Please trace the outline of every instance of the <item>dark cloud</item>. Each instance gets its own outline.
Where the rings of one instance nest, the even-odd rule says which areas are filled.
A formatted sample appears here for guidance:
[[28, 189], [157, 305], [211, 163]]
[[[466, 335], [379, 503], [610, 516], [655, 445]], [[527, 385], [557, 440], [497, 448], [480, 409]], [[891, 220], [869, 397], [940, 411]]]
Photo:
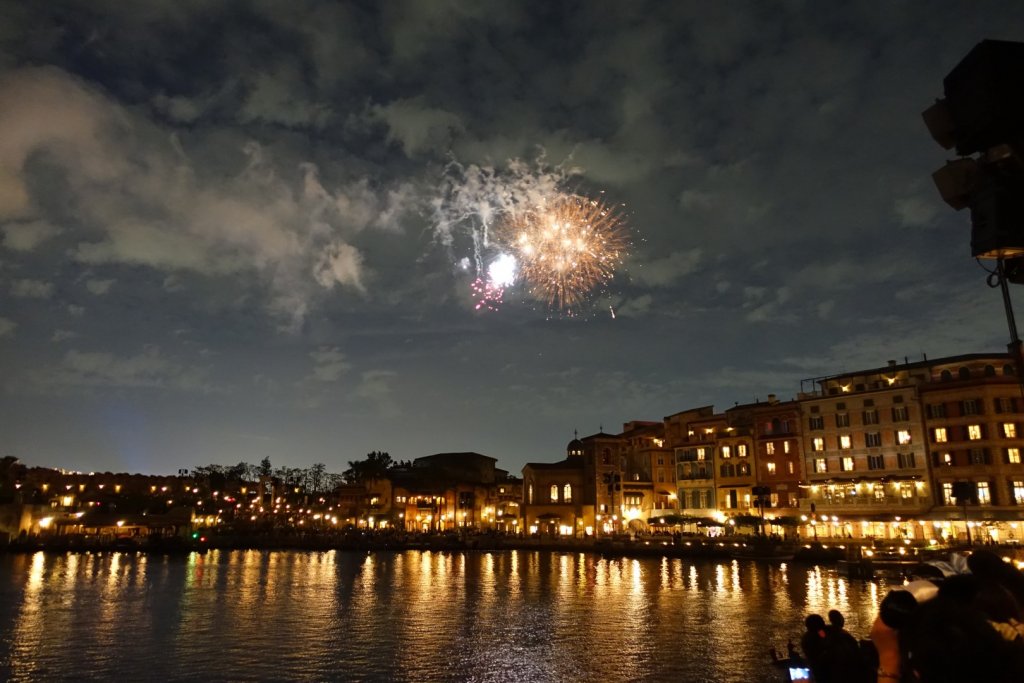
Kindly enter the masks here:
[[[941, 78], [979, 39], [1024, 37], [1024, 7], [1006, 3], [676, 3], [341, 2], [91, 2], [0, 5], [0, 247], [0, 371], [9, 377], [0, 407], [11, 420], [4, 449], [28, 461], [67, 466], [170, 471], [206, 460], [342, 464], [376, 448], [403, 459], [441, 450], [475, 450], [499, 457], [503, 468], [558, 455], [575, 427], [584, 433], [631, 419], [655, 419], [693, 405], [796, 393], [801, 378], [904, 358], [999, 349], [1007, 338], [998, 296], [968, 257], [966, 217], [947, 210], [927, 177], [944, 159], [921, 124], [920, 112], [941, 90]], [[623, 211], [634, 244], [625, 268], [586, 314], [563, 320], [514, 287], [497, 313], [476, 312], [469, 287], [484, 219], [498, 220], [507, 203], [558, 186], [603, 197]], [[55, 437], [54, 420], [75, 427], [79, 443]]]

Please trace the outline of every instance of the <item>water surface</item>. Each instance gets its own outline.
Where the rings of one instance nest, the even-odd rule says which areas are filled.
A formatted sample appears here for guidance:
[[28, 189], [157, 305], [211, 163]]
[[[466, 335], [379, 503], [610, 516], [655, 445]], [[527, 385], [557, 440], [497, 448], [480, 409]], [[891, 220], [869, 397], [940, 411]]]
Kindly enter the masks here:
[[788, 636], [798, 640], [806, 614], [836, 608], [846, 614], [848, 628], [858, 636], [867, 633], [885, 585], [841, 578], [832, 569], [736, 561], [606, 558], [597, 555], [519, 551], [488, 553], [409, 551], [395, 553], [212, 551], [205, 555], [162, 556], [124, 553], [0, 555], [0, 678], [21, 681], [94, 680], [321, 681], [777, 681], [767, 665], [767, 649], [773, 645], [783, 651]]

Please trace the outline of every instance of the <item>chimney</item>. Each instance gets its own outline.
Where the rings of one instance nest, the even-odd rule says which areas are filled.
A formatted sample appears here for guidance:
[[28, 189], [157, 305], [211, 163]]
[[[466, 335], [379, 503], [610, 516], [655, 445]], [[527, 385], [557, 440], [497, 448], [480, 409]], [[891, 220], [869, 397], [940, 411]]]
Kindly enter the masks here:
[[777, 399], [776, 394], [772, 393], [768, 394], [768, 403], [773, 405], [777, 403]]
[[888, 364], [889, 368], [895, 368], [897, 364], [897, 360], [888, 360]]

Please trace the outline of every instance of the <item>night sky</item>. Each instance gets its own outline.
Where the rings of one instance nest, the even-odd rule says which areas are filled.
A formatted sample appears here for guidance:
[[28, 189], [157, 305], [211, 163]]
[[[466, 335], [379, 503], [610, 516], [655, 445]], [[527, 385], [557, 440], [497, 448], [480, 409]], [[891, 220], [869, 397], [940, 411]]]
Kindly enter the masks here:
[[[950, 156], [930, 139], [919, 113], [942, 93], [942, 77], [982, 38], [1024, 40], [1024, 3], [1014, 2], [379, 2], [21, 2], [1, 0], [0, 13], [0, 451], [30, 464], [85, 470], [166, 473], [197, 465], [261, 461], [299, 467], [323, 461], [332, 472], [376, 449], [403, 460], [444, 451], [478, 451], [516, 474], [527, 461], [557, 461], [574, 432], [618, 431], [628, 419], [656, 420], [686, 408], [796, 396], [802, 379], [909, 359], [1003, 350], [1009, 338], [999, 296], [969, 252], [969, 215], [946, 207], [929, 177]], [[498, 201], [524, 188], [582, 193], [618, 207], [630, 230], [632, 251], [614, 279], [568, 316], [513, 285], [496, 311], [475, 309], [473, 236], [501, 221]]]

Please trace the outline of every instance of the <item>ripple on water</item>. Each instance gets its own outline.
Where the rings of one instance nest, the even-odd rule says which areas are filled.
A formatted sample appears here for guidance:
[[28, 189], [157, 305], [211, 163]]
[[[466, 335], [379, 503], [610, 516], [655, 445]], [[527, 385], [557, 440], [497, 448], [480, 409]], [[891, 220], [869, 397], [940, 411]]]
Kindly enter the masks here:
[[798, 638], [806, 613], [841, 608], [853, 633], [866, 634], [884, 586], [846, 580], [831, 570], [747, 563], [656, 559], [608, 559], [590, 555], [531, 552], [478, 553], [406, 552], [393, 553], [213, 551], [204, 556], [164, 557], [129, 554], [0, 556], [0, 678], [22, 681], [95, 680], [323, 681], [522, 681], [643, 680], [772, 681], [766, 664], [768, 647], [784, 648], [787, 638]]

